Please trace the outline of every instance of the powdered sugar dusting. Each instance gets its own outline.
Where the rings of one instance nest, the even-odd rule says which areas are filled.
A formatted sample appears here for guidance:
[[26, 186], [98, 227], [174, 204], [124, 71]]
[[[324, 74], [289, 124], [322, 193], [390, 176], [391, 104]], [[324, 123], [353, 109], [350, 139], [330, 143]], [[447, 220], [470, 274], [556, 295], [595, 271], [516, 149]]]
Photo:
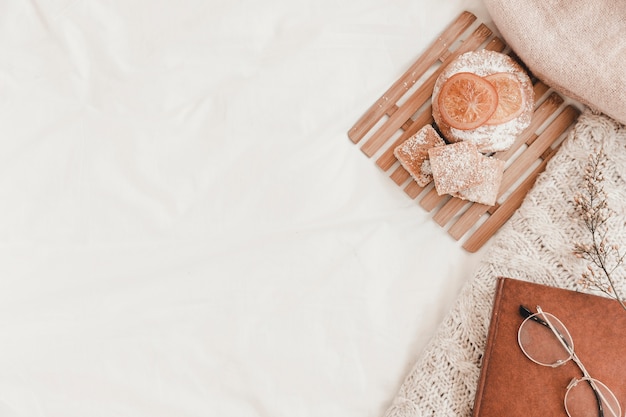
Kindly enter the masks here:
[[423, 161], [421, 167], [421, 172], [425, 175], [433, 176], [432, 175], [432, 169], [431, 164], [429, 159], [427, 159]]
[[[426, 129], [422, 128], [415, 135], [403, 142], [400, 146], [400, 150], [408, 154], [412, 154], [416, 152], [426, 145], [429, 145], [428, 137]], [[430, 142], [430, 146], [434, 146], [434, 144]]]
[[432, 170], [436, 190], [439, 195], [449, 194], [472, 187], [483, 181], [483, 173], [480, 167], [480, 159], [481, 155], [474, 144], [470, 142], [458, 142], [453, 144], [429, 149], [430, 163]]
[[480, 169], [483, 173], [483, 181], [475, 186], [462, 190], [454, 194], [457, 197], [474, 202], [490, 206], [495, 205], [498, 196], [504, 170], [505, 162], [497, 158], [481, 155], [480, 160]]
[[[444, 136], [451, 142], [466, 141], [475, 143], [480, 151], [486, 153], [505, 150], [511, 146], [519, 134], [530, 124], [534, 107], [534, 96], [532, 82], [520, 65], [507, 55], [497, 52], [485, 50], [464, 53], [447, 66], [442, 72], [435, 83], [432, 96], [433, 116]], [[467, 130], [454, 129], [441, 120], [437, 99], [443, 83], [453, 75], [460, 72], [471, 72], [480, 76], [485, 76], [501, 72], [507, 72], [515, 75], [521, 85], [524, 99], [523, 110], [519, 117], [498, 125], [484, 125], [475, 129]]]

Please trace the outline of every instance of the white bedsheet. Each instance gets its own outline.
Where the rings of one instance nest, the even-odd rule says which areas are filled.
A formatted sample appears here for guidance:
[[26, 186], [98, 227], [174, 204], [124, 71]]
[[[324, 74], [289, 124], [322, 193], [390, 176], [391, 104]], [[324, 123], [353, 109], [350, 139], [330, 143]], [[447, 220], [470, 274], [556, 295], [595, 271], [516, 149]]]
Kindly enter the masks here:
[[345, 132], [463, 9], [491, 23], [480, 0], [461, 1], [287, 0], [4, 0], [0, 10], [0, 416], [93, 417], [277, 416], [379, 417], [390, 404], [408, 370], [485, 252], [468, 253], [348, 140]]

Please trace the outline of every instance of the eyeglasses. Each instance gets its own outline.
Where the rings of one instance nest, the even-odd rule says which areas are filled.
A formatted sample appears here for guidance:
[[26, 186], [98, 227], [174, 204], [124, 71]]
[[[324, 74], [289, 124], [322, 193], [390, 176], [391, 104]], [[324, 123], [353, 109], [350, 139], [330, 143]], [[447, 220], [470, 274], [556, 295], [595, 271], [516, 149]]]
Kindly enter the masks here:
[[566, 412], [571, 417], [595, 416], [604, 417], [621, 417], [621, 410], [619, 402], [615, 396], [606, 385], [596, 379], [592, 378], [574, 351], [574, 345], [568, 330], [559, 319], [549, 313], [543, 312], [542, 308], [537, 305], [537, 313], [533, 313], [526, 307], [520, 306], [519, 312], [525, 319], [520, 326], [518, 332], [518, 342], [521, 349], [528, 358], [537, 364], [554, 368], [563, 365], [571, 359], [579, 368], [583, 375], [580, 379], [573, 378], [568, 385], [564, 400]]

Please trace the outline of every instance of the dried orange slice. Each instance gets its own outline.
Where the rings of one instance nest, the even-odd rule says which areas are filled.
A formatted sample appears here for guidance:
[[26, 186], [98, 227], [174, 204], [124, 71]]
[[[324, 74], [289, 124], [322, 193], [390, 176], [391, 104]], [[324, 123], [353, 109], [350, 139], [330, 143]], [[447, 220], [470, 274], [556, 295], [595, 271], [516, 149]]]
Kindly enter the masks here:
[[482, 125], [490, 118], [497, 108], [498, 102], [498, 95], [495, 86], [485, 79], [475, 74], [467, 72], [461, 72], [453, 75], [443, 84], [440, 90], [438, 98], [439, 110], [444, 121], [451, 127], [463, 130], [468, 130], [476, 128]]
[[498, 95], [498, 105], [492, 116], [487, 120], [486, 124], [491, 125], [501, 124], [509, 121], [522, 114], [524, 101], [521, 84], [515, 74], [503, 72], [486, 76], [485, 79], [494, 85]]

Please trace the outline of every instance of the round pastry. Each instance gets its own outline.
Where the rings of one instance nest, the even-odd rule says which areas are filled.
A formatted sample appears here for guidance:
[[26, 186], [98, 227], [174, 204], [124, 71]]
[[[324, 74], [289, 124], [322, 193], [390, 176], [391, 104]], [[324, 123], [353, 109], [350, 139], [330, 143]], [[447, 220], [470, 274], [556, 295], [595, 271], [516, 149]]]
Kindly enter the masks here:
[[444, 69], [437, 79], [433, 89], [432, 102], [433, 117], [443, 136], [450, 142], [468, 141], [474, 143], [483, 154], [509, 149], [517, 137], [530, 123], [534, 107], [534, 95], [532, 82], [521, 66], [510, 57], [502, 53], [486, 50], [480, 50], [465, 53], [459, 56]]

